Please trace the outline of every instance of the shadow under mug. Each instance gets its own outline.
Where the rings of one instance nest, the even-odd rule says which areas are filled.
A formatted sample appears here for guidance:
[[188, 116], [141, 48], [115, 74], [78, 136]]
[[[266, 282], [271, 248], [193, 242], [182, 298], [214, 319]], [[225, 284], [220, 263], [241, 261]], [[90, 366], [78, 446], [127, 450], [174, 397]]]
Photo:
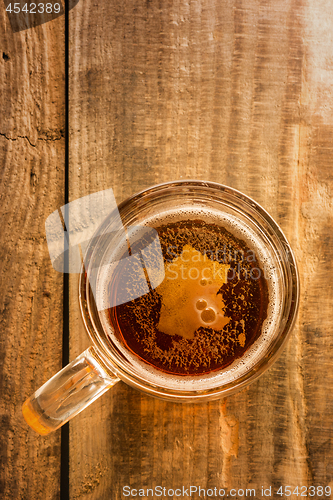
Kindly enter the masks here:
[[[80, 278], [79, 299], [83, 320], [93, 345], [50, 379], [25, 402], [22, 409], [27, 423], [38, 433], [44, 435], [57, 429], [80, 412], [120, 380], [150, 395], [176, 402], [202, 402], [223, 397], [239, 390], [259, 377], [273, 362], [281, 351], [295, 322], [299, 300], [299, 280], [295, 258], [288, 242], [278, 225], [261, 206], [245, 195], [229, 187], [214, 183], [195, 180], [187, 180], [165, 183], [149, 188], [129, 198], [118, 207], [124, 227], [144, 226], [155, 217], [160, 218], [163, 213], [185, 214], [186, 209], [204, 214], [212, 211], [221, 216], [221, 221], [234, 220], [256, 242], [264, 261], [269, 263], [275, 288], [273, 303], [275, 315], [264, 336], [260, 336], [246, 352], [246, 357], [238, 359], [225, 368], [206, 376], [186, 375], [179, 377], [142, 370], [133, 360], [133, 355], [128, 356], [112, 342], [103, 325], [103, 310], [98, 312], [88, 277], [90, 269], [101, 262], [100, 254], [106, 255], [110, 240], [104, 235], [112, 235], [112, 217], [107, 217], [98, 232], [102, 244], [95, 240], [88, 248]], [[178, 215], [182, 220], [185, 215]]]

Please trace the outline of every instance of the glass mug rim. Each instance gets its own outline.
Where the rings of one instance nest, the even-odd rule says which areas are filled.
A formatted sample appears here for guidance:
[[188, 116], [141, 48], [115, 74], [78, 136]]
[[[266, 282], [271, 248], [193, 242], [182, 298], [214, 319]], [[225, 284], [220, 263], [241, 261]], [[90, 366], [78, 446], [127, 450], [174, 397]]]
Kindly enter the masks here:
[[[128, 360], [125, 361], [111, 350], [109, 342], [104, 339], [105, 332], [98, 331], [103, 328], [100, 322], [96, 326], [96, 320], [91, 303], [87, 275], [91, 258], [85, 259], [87, 266], [81, 270], [79, 281], [79, 303], [83, 322], [93, 344], [97, 348], [98, 360], [112, 376], [116, 376], [129, 385], [152, 396], [177, 402], [201, 402], [220, 398], [235, 392], [253, 382], [269, 368], [280, 354], [293, 328], [297, 315], [299, 303], [299, 278], [295, 256], [286, 237], [279, 226], [263, 207], [251, 198], [237, 190], [228, 186], [208, 181], [190, 179], [161, 183], [140, 191], [124, 200], [118, 207], [120, 214], [132, 207], [134, 211], [138, 209], [137, 204], [141, 204], [141, 210], [166, 196], [182, 197], [183, 202], [193, 196], [196, 202], [209, 203], [209, 196], [206, 200], [204, 195], [209, 195], [211, 200], [217, 200], [225, 207], [229, 205], [237, 212], [246, 218], [251, 218], [258, 230], [263, 231], [270, 244], [281, 245], [279, 250], [284, 253], [282, 261], [284, 268], [285, 276], [283, 318], [279, 318], [279, 333], [262, 357], [244, 374], [236, 379], [223, 384], [219, 383], [214, 387], [202, 389], [186, 390], [165, 387], [147, 379], [133, 370]], [[93, 257], [94, 250], [88, 248], [87, 255], [91, 252]], [[200, 376], [191, 374], [192, 379]], [[136, 211], [135, 216], [140, 215], [140, 211]], [[106, 220], [102, 225], [108, 226]], [[221, 373], [225, 370], [216, 370]]]

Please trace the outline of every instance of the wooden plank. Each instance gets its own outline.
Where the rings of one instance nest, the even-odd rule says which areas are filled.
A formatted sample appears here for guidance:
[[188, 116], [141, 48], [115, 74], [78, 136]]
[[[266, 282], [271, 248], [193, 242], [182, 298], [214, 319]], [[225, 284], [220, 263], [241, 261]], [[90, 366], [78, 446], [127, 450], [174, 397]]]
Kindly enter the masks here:
[[22, 416], [21, 407], [25, 399], [31, 394], [61, 367], [62, 351], [62, 290], [63, 276], [53, 270], [48, 254], [44, 224], [48, 215], [64, 203], [64, 19], [62, 18], [29, 30], [13, 34], [2, 2], [0, 6], [0, 84], [1, 89], [0, 134], [1, 176], [1, 235], [0, 266], [1, 294], [0, 298], [1, 338], [0, 345], [1, 367], [1, 395], [0, 408], [2, 437], [1, 442], [1, 498], [8, 499], [59, 499], [60, 479], [60, 432], [46, 437], [40, 437], [28, 427]]
[[[166, 2], [129, 0], [97, 4], [88, 0], [71, 11], [71, 88], [71, 199], [102, 189], [112, 187], [119, 202], [129, 195], [154, 183], [182, 178], [200, 178], [228, 184], [255, 198], [276, 218], [292, 243], [299, 261], [303, 292], [299, 320], [289, 344], [275, 366], [253, 385], [226, 400], [202, 405], [176, 405], [151, 399], [120, 383], [71, 423], [71, 498], [106, 499], [121, 499], [123, 485], [144, 488], [160, 485], [172, 488], [194, 484], [203, 487], [255, 488], [259, 497], [262, 487], [329, 485], [332, 479], [332, 430], [332, 370], [330, 366], [332, 292], [331, 277], [332, 175], [331, 170], [332, 124], [331, 103], [333, 95], [331, 53], [333, 20], [329, 1], [278, 0], [271, 2], [252, 0]], [[88, 344], [78, 313], [76, 282], [72, 281], [72, 358]]]

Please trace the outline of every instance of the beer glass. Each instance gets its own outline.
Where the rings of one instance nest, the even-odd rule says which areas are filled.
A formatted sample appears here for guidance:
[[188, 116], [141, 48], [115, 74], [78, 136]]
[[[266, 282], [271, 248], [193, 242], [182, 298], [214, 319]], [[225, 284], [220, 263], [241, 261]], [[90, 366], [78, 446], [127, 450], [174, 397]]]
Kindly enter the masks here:
[[[113, 227], [112, 213], [106, 218], [88, 247], [79, 280], [79, 300], [83, 321], [92, 343], [89, 348], [37, 390], [23, 405], [23, 414], [28, 424], [41, 435], [57, 429], [85, 408], [120, 380], [149, 395], [175, 402], [204, 402], [230, 395], [257, 379], [274, 361], [281, 352], [295, 322], [299, 300], [299, 281], [295, 257], [285, 236], [277, 224], [258, 203], [236, 190], [216, 183], [193, 180], [182, 180], [162, 184], [146, 189], [123, 202], [118, 207], [123, 225], [128, 232], [125, 236]], [[269, 288], [270, 312], [263, 324], [260, 334], [243, 355], [232, 361], [226, 367], [203, 374], [172, 374], [147, 365], [122, 343], [108, 314], [108, 304], [103, 305], [103, 297], [109, 297], [108, 287], [113, 286], [117, 267], [110, 264], [122, 256], [119, 249], [138, 239], [136, 235], [130, 237], [131, 228], [157, 228], [166, 217], [171, 217], [175, 225], [188, 217], [205, 220], [213, 214], [216, 225], [242, 235], [250, 243], [260, 262]], [[138, 260], [144, 266], [144, 251]], [[147, 269], [142, 276], [149, 277], [148, 259]], [[159, 243], [151, 237], [150, 242]]]

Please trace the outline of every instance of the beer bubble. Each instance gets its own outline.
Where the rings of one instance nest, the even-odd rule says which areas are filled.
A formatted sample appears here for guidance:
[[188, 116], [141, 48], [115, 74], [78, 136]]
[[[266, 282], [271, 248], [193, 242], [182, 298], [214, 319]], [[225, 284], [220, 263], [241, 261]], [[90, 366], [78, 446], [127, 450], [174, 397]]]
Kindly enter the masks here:
[[211, 323], [215, 321], [216, 317], [216, 315], [215, 311], [211, 308], [207, 308], [202, 311], [201, 316], [202, 321], [206, 323]]
[[202, 299], [199, 299], [196, 304], [196, 308], [199, 310], [202, 310], [206, 308], [207, 307], [207, 303], [206, 300]]

